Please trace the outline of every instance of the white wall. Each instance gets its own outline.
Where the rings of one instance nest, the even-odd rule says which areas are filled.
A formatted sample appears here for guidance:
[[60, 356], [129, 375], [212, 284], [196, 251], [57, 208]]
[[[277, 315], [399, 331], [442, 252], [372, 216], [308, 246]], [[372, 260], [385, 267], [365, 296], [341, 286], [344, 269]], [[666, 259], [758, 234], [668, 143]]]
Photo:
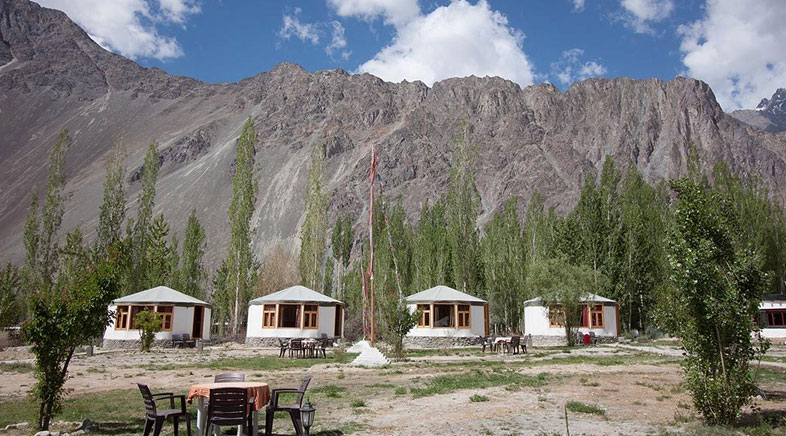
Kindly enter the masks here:
[[[194, 307], [173, 306], [173, 319], [171, 331], [163, 331], [156, 334], [155, 340], [170, 340], [173, 334], [187, 334], [191, 335], [193, 331], [193, 325]], [[140, 333], [138, 329], [130, 330], [114, 330], [114, 323], [116, 319], [113, 317], [110, 324], [105, 331], [104, 335], [104, 339], [115, 340], [136, 340], [140, 339]], [[202, 338], [206, 340], [210, 338], [210, 309], [205, 307], [204, 311], [203, 330], [203, 334]], [[111, 305], [107, 308], [112, 311], [116, 311], [116, 305]]]
[[[319, 306], [318, 311], [318, 318], [317, 329], [287, 328], [262, 328], [262, 323], [263, 305], [250, 305], [248, 312], [247, 337], [269, 337], [292, 338], [319, 338], [324, 333], [330, 338], [334, 337], [336, 306]], [[343, 335], [343, 319], [342, 321], [342, 337]]]
[[[422, 327], [414, 326], [406, 336], [417, 337], [468, 337], [481, 336], [485, 334], [485, 329], [484, 306], [478, 306], [470, 305], [470, 328], [444, 328]], [[417, 304], [408, 304], [409, 312], [414, 313], [417, 309]]]
[[[534, 336], [565, 336], [565, 327], [551, 327], [548, 318], [548, 308], [541, 306], [527, 306], [524, 311], [525, 323], [525, 329], [524, 334], [530, 334]], [[586, 333], [593, 332], [598, 336], [613, 337], [617, 337], [617, 323], [615, 306], [611, 306], [603, 305], [604, 329], [596, 328], [579, 328], [579, 332]]]
[[[769, 339], [782, 339], [786, 338], [786, 328], [762, 328], [761, 333], [762, 337]], [[760, 305], [760, 309], [779, 309], [781, 310], [786, 309], [786, 301], [763, 301]]]

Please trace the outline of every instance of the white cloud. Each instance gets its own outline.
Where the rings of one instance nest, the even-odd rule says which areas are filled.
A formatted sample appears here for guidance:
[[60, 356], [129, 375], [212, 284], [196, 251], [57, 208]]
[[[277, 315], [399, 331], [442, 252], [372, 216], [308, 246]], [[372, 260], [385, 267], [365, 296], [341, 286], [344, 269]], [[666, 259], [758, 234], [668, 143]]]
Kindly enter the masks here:
[[[485, 0], [481, 0], [473, 5], [464, 0], [456, 0], [446, 6], [438, 7], [431, 13], [410, 18], [403, 24], [396, 25], [396, 34], [392, 42], [368, 61], [359, 66], [358, 71], [371, 73], [387, 81], [420, 80], [430, 86], [436, 81], [452, 77], [475, 76], [500, 76], [525, 86], [533, 82], [532, 67], [522, 48], [524, 33], [508, 26], [507, 17], [496, 11], [492, 11]], [[393, 16], [388, 10], [386, 17], [393, 23]], [[328, 0], [332, 3], [342, 3], [337, 0]], [[404, 14], [397, 16], [399, 20]]]
[[574, 11], [577, 12], [581, 12], [584, 10], [585, 4], [585, 0], [573, 0], [574, 7]]
[[184, 25], [190, 15], [201, 12], [196, 0], [37, 0], [42, 6], [61, 10], [84, 29], [92, 39], [105, 48], [133, 59], [140, 58], [154, 58], [162, 60], [182, 56], [183, 51], [175, 38], [159, 34], [158, 25], [175, 24]]
[[328, 4], [334, 9], [339, 16], [346, 17], [357, 17], [367, 21], [373, 21], [378, 17], [382, 17], [385, 23], [400, 26], [419, 16], [420, 10], [417, 0], [328, 0]]
[[565, 85], [592, 77], [599, 77], [604, 75], [607, 71], [605, 67], [595, 61], [582, 62], [581, 58], [584, 54], [583, 50], [577, 48], [573, 48], [562, 53], [559, 61], [551, 64], [552, 75], [556, 77], [559, 82]]
[[347, 60], [352, 52], [344, 50], [347, 46], [347, 42], [345, 36], [345, 30], [342, 24], [337, 21], [333, 21], [329, 24], [332, 28], [332, 37], [331, 42], [325, 49], [326, 52], [332, 59], [334, 55], [334, 51], [341, 50], [340, 56], [343, 60]]
[[652, 23], [662, 21], [670, 16], [674, 9], [674, 4], [673, 0], [621, 0], [621, 5], [625, 11], [622, 18], [626, 25], [637, 33], [641, 33], [652, 34], [654, 31], [651, 25]]
[[696, 22], [682, 26], [677, 30], [682, 39], [680, 49], [684, 55], [682, 60], [689, 75], [707, 82], [712, 88], [721, 106], [728, 111], [740, 108], [752, 108], [764, 97], [770, 97], [778, 87], [786, 86], [786, 51], [783, 47], [786, 40], [786, 2], [779, 0], [764, 0], [753, 2], [745, 2], [737, 0], [708, 0], [705, 9], [705, 15]]
[[283, 15], [283, 25], [279, 32], [279, 36], [284, 39], [288, 39], [293, 36], [294, 36], [303, 41], [309, 41], [315, 45], [319, 43], [319, 36], [316, 24], [308, 23], [301, 23], [298, 17], [301, 9], [297, 8], [294, 15]]

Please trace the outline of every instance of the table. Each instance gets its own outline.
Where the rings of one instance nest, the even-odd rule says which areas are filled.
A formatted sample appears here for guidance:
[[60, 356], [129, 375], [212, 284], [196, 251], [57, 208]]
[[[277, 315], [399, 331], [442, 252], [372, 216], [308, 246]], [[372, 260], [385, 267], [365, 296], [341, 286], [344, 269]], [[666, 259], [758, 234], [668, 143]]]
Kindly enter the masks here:
[[268, 402], [270, 398], [270, 390], [267, 383], [257, 382], [226, 382], [224, 383], [203, 383], [192, 385], [189, 389], [187, 397], [189, 404], [195, 398], [197, 398], [197, 436], [203, 436], [206, 429], [207, 411], [207, 402], [211, 389], [218, 388], [246, 388], [248, 393], [249, 398], [254, 397], [253, 422], [252, 436], [258, 435], [258, 411], [262, 409]]

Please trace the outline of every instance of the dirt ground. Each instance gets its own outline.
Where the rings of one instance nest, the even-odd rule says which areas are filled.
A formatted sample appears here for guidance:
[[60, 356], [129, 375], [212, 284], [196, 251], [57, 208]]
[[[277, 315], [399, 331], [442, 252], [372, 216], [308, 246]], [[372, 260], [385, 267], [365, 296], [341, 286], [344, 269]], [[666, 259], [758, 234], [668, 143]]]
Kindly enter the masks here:
[[[416, 355], [403, 362], [396, 362], [384, 368], [356, 368], [345, 364], [317, 363], [310, 367], [272, 370], [245, 370], [248, 380], [262, 380], [274, 387], [296, 386], [305, 372], [313, 375], [310, 398], [318, 408], [315, 431], [325, 434], [390, 435], [465, 435], [485, 434], [516, 435], [566, 435], [565, 404], [572, 400], [603, 409], [603, 414], [568, 412], [570, 435], [657, 435], [682, 432], [685, 425], [696, 420], [690, 409], [690, 399], [681, 385], [681, 371], [676, 358], [611, 347], [600, 346], [569, 351], [535, 350], [525, 355], [480, 354], [477, 350]], [[135, 388], [137, 382], [184, 394], [191, 384], [208, 381], [220, 370], [192, 367], [226, 359], [275, 355], [277, 351], [230, 346], [210, 348], [201, 353], [191, 350], [161, 350], [150, 353], [116, 352], [99, 353], [91, 357], [77, 356], [72, 363], [67, 387], [76, 395]], [[460, 388], [446, 393], [418, 397], [409, 389], [427, 386], [430, 380], [441, 375], [461, 375], [472, 371], [513, 373], [528, 376], [543, 375], [549, 382], [538, 386], [508, 385], [467, 389]], [[33, 373], [29, 372], [0, 372], [0, 402], [25, 396], [34, 382]], [[0, 351], [0, 362], [23, 363], [31, 357], [23, 348]], [[763, 409], [786, 413], [786, 402], [758, 400], [757, 405]], [[277, 419], [276, 431], [291, 432], [291, 425], [284, 419]], [[769, 388], [786, 390], [786, 379], [778, 382], [777, 378]]]

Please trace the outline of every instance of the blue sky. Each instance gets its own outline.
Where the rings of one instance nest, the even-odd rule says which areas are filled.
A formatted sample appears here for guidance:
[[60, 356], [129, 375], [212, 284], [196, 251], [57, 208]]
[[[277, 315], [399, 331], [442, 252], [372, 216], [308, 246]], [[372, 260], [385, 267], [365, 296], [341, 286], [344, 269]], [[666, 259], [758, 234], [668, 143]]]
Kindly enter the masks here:
[[339, 68], [352, 72], [369, 72], [390, 81], [421, 80], [429, 84], [447, 77], [470, 75], [499, 75], [523, 85], [548, 81], [564, 90], [573, 82], [590, 77], [672, 78], [683, 74], [708, 81], [725, 110], [754, 107], [762, 97], [768, 97], [779, 87], [786, 87], [786, 51], [781, 48], [786, 35], [786, 0], [315, 0], [116, 0], [41, 0], [42, 5], [64, 10], [99, 43], [142, 64], [211, 82], [232, 82], [265, 71], [281, 62], [295, 62], [310, 71]]

